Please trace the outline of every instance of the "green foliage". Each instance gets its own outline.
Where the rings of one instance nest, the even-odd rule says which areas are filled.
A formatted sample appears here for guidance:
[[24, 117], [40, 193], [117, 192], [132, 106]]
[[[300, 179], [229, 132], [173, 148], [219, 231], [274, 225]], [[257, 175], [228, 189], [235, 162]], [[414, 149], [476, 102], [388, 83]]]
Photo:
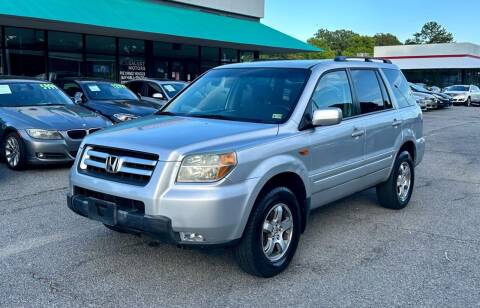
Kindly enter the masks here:
[[398, 38], [394, 35], [389, 33], [378, 33], [374, 35], [373, 38], [375, 42], [375, 46], [389, 46], [400, 45], [402, 44]]
[[319, 29], [312, 39], [315, 39], [321, 41], [327, 46], [337, 55], [342, 55], [343, 51], [350, 46], [350, 41], [355, 37], [359, 36], [358, 34], [350, 30], [346, 30], [342, 29], [343, 30], [330, 31], [326, 29]]
[[454, 42], [453, 34], [449, 32], [442, 26], [436, 22], [430, 21], [425, 24], [422, 28], [420, 32], [415, 33], [411, 39], [406, 40], [405, 44], [409, 45], [420, 44], [448, 43]]
[[348, 56], [367, 55], [371, 56], [373, 54], [375, 42], [374, 38], [369, 36], [362, 36], [358, 35], [351, 38], [349, 42], [348, 46], [342, 53], [342, 55]]

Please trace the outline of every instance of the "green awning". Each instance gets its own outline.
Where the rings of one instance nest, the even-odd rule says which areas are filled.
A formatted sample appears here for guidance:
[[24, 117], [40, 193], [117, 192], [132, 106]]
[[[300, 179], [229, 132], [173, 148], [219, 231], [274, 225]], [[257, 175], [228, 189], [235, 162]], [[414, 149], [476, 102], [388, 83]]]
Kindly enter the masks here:
[[260, 50], [293, 51], [319, 51], [317, 48], [253, 20], [229, 17], [217, 14], [205, 12], [199, 10], [167, 5], [151, 0], [12, 0], [0, 0], [0, 24], [2, 16], [19, 17], [37, 20], [42, 20], [115, 29], [161, 35], [167, 37], [176, 37], [215, 42], [223, 42], [237, 45], [244, 48], [255, 47]]

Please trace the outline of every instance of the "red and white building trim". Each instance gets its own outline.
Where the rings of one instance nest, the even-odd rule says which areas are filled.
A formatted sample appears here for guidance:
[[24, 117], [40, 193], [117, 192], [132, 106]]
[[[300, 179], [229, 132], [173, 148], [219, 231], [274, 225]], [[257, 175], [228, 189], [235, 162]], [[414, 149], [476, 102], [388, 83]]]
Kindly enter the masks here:
[[469, 43], [451, 43], [447, 44], [436, 44], [414, 45], [385, 46], [375, 47], [374, 57], [380, 57], [389, 59], [403, 70], [413, 70], [424, 69], [428, 70], [435, 69], [480, 69], [480, 45]]

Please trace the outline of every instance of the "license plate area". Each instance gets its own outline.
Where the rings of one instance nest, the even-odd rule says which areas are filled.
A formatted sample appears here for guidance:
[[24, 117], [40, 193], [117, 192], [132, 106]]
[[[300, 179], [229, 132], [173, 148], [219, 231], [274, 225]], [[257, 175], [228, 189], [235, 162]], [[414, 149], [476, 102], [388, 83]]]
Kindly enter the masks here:
[[115, 203], [97, 199], [93, 198], [88, 198], [88, 214], [90, 219], [96, 220], [101, 222], [109, 226], [115, 226], [117, 223], [117, 206]]

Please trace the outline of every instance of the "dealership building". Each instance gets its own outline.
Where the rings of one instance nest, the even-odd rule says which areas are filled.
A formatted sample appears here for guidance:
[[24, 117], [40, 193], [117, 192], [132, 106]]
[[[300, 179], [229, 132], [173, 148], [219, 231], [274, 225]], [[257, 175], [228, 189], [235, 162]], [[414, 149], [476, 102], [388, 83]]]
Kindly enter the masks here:
[[316, 51], [316, 48], [260, 23], [264, 15], [264, 0], [171, 0], [167, 1], [153, 0], [88, 0], [76, 1], [54, 0], [1, 0], [0, 5], [0, 73], [7, 75], [35, 76], [50, 79], [71, 76], [86, 76], [122, 81], [145, 77], [172, 79], [190, 81], [206, 70], [219, 65], [258, 59], [260, 53], [282, 53], [306, 51]]
[[469, 43], [450, 43], [444, 44], [407, 45], [375, 47], [374, 56], [389, 59], [400, 67], [410, 82], [419, 83], [424, 83], [431, 86], [435, 86], [444, 87], [456, 84], [469, 84], [480, 85], [480, 45]]

